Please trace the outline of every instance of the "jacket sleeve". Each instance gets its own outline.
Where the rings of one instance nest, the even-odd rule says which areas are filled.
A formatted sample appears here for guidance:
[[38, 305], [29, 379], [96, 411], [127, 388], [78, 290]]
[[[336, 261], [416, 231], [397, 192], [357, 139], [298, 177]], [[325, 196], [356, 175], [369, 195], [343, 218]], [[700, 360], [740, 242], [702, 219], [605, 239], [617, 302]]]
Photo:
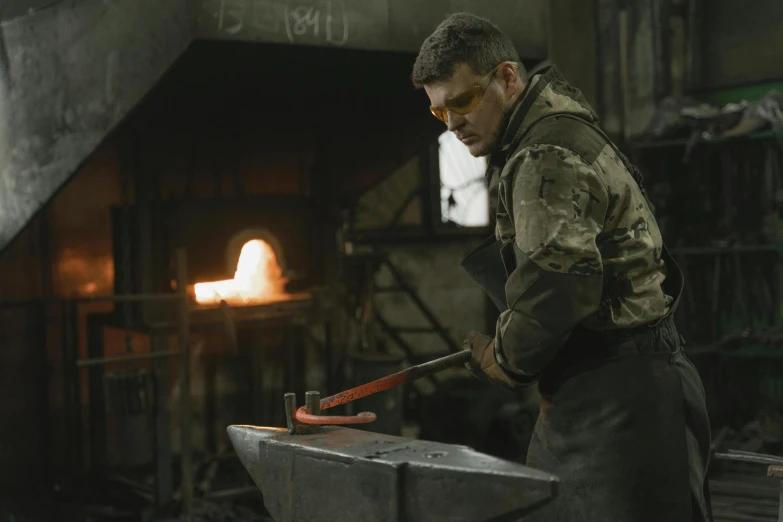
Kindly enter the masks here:
[[595, 238], [602, 231], [608, 206], [609, 193], [593, 167], [571, 150], [551, 145], [538, 145], [526, 149], [515, 157], [502, 198], [504, 207], [513, 213], [515, 240], [509, 240], [502, 246], [501, 254], [509, 275], [506, 285], [507, 310], [501, 314], [497, 324], [495, 343], [495, 355], [500, 366], [513, 377], [523, 382], [533, 382], [567, 340], [571, 330], [587, 317], [597, 311], [601, 300], [603, 275], [602, 259]]

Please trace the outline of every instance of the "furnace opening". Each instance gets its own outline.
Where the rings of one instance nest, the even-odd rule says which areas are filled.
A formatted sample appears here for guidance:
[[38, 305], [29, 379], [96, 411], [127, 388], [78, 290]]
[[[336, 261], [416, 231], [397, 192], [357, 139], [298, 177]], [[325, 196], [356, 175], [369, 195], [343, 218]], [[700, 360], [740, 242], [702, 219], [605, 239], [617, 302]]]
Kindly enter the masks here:
[[195, 300], [200, 304], [217, 304], [224, 300], [229, 304], [250, 304], [277, 300], [286, 294], [284, 286], [286, 281], [283, 275], [274, 250], [266, 241], [259, 239], [253, 239], [245, 243], [241, 249], [233, 279], [211, 282], [198, 283], [194, 285]]

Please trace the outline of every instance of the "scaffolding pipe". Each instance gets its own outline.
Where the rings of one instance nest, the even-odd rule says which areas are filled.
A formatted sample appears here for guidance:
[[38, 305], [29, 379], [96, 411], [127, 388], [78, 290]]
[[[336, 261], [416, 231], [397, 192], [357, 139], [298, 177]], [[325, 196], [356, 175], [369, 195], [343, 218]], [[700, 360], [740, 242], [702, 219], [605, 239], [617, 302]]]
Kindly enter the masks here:
[[187, 251], [179, 247], [176, 254], [177, 294], [180, 298], [179, 305], [179, 351], [181, 355], [179, 359], [179, 371], [181, 403], [181, 434], [182, 438], [181, 471], [182, 482], [181, 486], [183, 511], [182, 515], [185, 522], [190, 522], [192, 513], [194, 486], [192, 459], [190, 404], [190, 382], [188, 349], [189, 339], [189, 307], [187, 297]]
[[180, 353], [179, 350], [167, 350], [169, 351], [154, 352], [138, 354], [130, 354], [122, 356], [95, 358], [76, 360], [76, 367], [86, 367], [106, 364], [156, 359], [176, 356]]
[[92, 296], [57, 298], [58, 297], [41, 299], [17, 300], [0, 301], [0, 308], [9, 308], [27, 306], [40, 304], [51, 305], [59, 304], [65, 302], [81, 303], [90, 302], [141, 302], [168, 301], [173, 302], [181, 299], [179, 293], [161, 293], [157, 294], [123, 294]]

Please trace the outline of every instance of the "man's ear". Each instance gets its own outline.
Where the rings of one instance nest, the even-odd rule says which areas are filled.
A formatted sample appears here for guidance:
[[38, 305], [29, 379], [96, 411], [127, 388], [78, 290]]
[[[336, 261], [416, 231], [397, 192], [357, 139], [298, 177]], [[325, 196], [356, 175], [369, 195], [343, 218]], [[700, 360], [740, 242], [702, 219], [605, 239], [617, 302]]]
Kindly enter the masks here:
[[510, 63], [504, 63], [500, 70], [500, 75], [506, 91], [513, 90], [515, 94], [522, 91], [524, 88], [524, 82], [517, 73], [516, 68]]

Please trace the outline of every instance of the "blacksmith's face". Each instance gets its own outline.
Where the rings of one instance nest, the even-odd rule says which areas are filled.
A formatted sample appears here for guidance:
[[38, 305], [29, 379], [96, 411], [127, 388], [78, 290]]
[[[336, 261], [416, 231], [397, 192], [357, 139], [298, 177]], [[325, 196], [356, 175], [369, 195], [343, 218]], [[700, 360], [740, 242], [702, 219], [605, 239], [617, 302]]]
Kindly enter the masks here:
[[[425, 85], [424, 88], [430, 100], [433, 113], [441, 119], [445, 119], [448, 130], [453, 132], [475, 157], [490, 155], [496, 149], [504, 131], [503, 126], [506, 114], [523, 91], [525, 84], [518, 74], [515, 66], [510, 62], [505, 62], [486, 76], [478, 76], [466, 63], [456, 66], [451, 76]], [[475, 104], [468, 112], [464, 110], [470, 107]]]

